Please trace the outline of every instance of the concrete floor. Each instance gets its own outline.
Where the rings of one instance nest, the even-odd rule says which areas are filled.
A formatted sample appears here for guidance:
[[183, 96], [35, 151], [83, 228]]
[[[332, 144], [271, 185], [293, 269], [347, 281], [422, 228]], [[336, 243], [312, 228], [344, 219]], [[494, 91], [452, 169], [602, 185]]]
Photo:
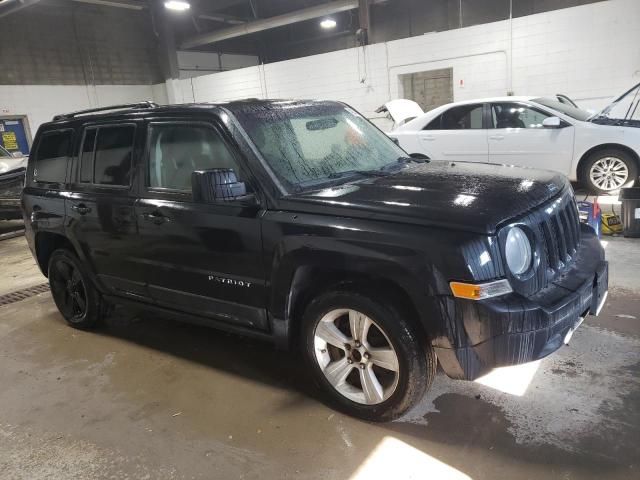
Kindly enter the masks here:
[[[297, 356], [275, 350], [267, 345], [203, 328], [153, 318], [137, 319], [121, 311], [96, 333], [67, 328], [47, 292], [0, 308], [0, 479], [186, 478], [334, 479], [417, 478], [452, 479], [626, 479], [639, 477], [640, 437], [640, 241], [608, 237], [606, 250], [611, 264], [611, 291], [601, 318], [588, 318], [569, 345], [541, 362], [500, 371], [483, 383], [455, 382], [440, 374], [421, 404], [400, 421], [384, 425], [368, 424], [336, 413], [318, 401]], [[0, 295], [43, 282], [22, 237], [0, 242]]]

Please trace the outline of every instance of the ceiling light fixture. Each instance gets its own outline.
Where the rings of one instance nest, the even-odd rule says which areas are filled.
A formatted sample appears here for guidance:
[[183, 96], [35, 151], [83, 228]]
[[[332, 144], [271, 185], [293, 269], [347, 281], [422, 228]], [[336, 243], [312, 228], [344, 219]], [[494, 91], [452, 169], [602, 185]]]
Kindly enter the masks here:
[[336, 27], [336, 22], [334, 19], [330, 18], [325, 18], [320, 22], [320, 26], [324, 29], [331, 29]]
[[177, 11], [184, 11], [190, 9], [190, 4], [188, 1], [180, 0], [169, 0], [164, 2], [164, 5], [166, 9]]

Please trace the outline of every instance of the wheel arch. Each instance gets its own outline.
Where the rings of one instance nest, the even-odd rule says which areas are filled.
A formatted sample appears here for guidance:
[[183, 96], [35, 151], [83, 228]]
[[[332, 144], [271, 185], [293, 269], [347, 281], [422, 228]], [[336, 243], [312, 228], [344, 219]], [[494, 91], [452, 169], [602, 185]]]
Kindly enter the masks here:
[[583, 169], [588, 159], [592, 154], [601, 150], [612, 149], [616, 149], [621, 150], [630, 155], [635, 162], [637, 168], [640, 172], [640, 155], [635, 150], [628, 146], [616, 142], [612, 143], [606, 143], [597, 145], [592, 147], [582, 154], [577, 164], [576, 173], [579, 181], [584, 181], [584, 173]]
[[[376, 274], [371, 271], [361, 271], [336, 268], [315, 264], [299, 265], [291, 274], [285, 304], [280, 306], [272, 304], [273, 311], [281, 311], [283, 328], [276, 332], [287, 337], [281, 340], [286, 341], [288, 348], [293, 346], [300, 333], [301, 318], [307, 306], [319, 293], [338, 288], [371, 296], [376, 299], [382, 298], [388, 302], [392, 302], [416, 328], [427, 342], [431, 335], [425, 325], [424, 319], [420, 312], [425, 310], [416, 300], [415, 291], [407, 287], [405, 283], [394, 276]], [[426, 295], [422, 295], [426, 301]]]
[[46, 278], [48, 275], [48, 264], [52, 253], [56, 250], [61, 248], [65, 248], [75, 253], [77, 253], [71, 241], [63, 235], [56, 233], [46, 231], [36, 232], [34, 241], [36, 257], [39, 268]]

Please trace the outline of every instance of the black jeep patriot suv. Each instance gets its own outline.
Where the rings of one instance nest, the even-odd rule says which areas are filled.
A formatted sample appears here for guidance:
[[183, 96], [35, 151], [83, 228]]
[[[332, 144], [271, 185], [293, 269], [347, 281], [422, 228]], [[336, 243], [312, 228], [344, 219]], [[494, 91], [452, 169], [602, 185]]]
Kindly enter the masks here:
[[566, 342], [587, 314], [597, 314], [607, 294], [608, 269], [599, 240], [590, 228], [580, 223], [570, 183], [558, 173], [490, 164], [434, 161], [412, 158], [348, 105], [327, 101], [251, 101], [161, 107], [145, 103], [60, 115], [38, 129], [22, 198], [28, 242], [62, 315], [73, 327], [92, 328], [115, 302], [152, 310], [181, 319], [267, 339], [284, 346], [300, 346], [312, 374], [334, 405], [353, 415], [370, 420], [390, 420], [402, 414], [422, 396], [435, 376], [437, 361], [451, 378], [474, 379], [497, 367], [531, 361], [549, 355]]

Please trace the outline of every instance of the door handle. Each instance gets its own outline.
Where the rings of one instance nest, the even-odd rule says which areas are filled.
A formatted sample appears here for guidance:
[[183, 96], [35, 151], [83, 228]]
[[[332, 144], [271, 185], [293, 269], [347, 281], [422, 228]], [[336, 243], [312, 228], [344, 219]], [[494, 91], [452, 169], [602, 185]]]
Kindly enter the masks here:
[[83, 204], [79, 204], [77, 205], [72, 205], [71, 209], [82, 215], [84, 215], [90, 212], [91, 212], [91, 208]]
[[433, 141], [435, 140], [435, 136], [429, 135], [425, 135], [427, 136], [421, 136], [420, 138], [425, 141]]
[[149, 221], [157, 225], [170, 221], [170, 218], [157, 211], [149, 213], [143, 213], [142, 216], [144, 220]]
[[491, 139], [494, 140], [502, 140], [506, 137], [503, 135], [493, 135], [488, 137]]

